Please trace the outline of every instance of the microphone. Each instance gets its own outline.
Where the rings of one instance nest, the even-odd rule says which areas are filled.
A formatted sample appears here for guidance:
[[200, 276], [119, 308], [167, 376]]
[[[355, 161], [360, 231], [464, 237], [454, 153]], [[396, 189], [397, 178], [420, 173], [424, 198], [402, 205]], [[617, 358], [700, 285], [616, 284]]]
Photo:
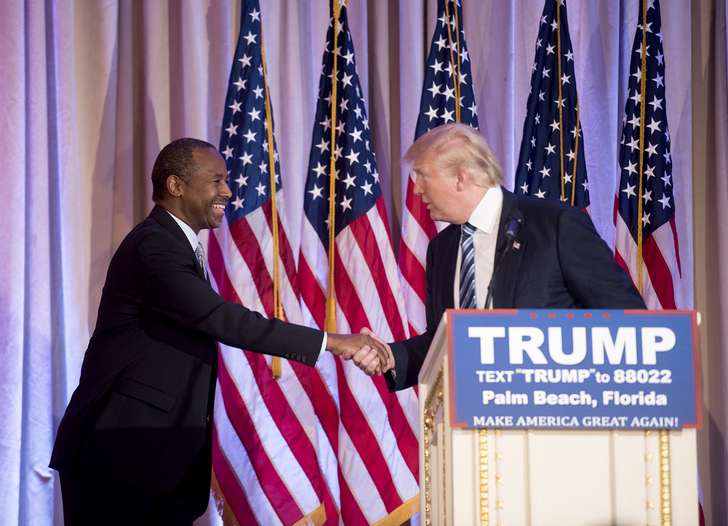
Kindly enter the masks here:
[[519, 210], [514, 210], [506, 221], [504, 229], [504, 233], [506, 240], [506, 246], [505, 251], [509, 250], [510, 246], [520, 230], [521, 227], [524, 222], [524, 218], [522, 212]]
[[517, 236], [524, 222], [524, 218], [523, 213], [517, 209], [510, 214], [505, 223], [504, 227], [505, 247], [496, 258], [490, 281], [487, 288], [487, 294], [484, 308], [488, 309], [493, 297], [493, 288], [497, 272], [499, 271], [502, 260], [512, 247]]

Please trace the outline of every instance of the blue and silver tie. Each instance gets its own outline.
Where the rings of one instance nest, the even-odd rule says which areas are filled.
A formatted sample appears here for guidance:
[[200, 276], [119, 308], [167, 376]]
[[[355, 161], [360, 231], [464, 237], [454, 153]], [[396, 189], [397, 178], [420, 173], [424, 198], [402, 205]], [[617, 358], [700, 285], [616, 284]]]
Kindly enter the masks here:
[[200, 241], [195, 250], [195, 255], [202, 271], [205, 279], [208, 279], [207, 268], [206, 270], [204, 250]]
[[476, 308], [475, 283], [475, 251], [473, 241], [473, 235], [477, 228], [467, 222], [461, 226], [461, 256], [460, 277], [459, 300], [459, 307], [463, 309], [470, 308]]

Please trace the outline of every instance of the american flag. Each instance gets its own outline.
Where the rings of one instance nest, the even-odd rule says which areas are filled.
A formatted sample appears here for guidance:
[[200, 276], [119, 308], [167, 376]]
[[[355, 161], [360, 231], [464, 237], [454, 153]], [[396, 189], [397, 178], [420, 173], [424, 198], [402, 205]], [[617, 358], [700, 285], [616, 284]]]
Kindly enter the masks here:
[[[301, 252], [298, 273], [301, 286], [304, 317], [313, 325], [322, 328], [326, 325], [326, 306], [329, 289], [329, 206], [331, 157], [335, 158], [334, 231], [335, 235], [333, 268], [337, 332], [357, 332], [364, 327], [369, 327], [387, 341], [404, 339], [408, 334], [399, 282], [369, 129], [366, 108], [357, 73], [353, 44], [348, 25], [346, 6], [342, 5], [337, 19], [333, 10], [323, 60], [305, 191]], [[344, 525], [383, 523], [399, 524], [411, 517], [418, 507], [418, 480], [417, 402], [414, 392], [389, 393], [381, 376], [367, 377], [353, 364], [327, 354], [319, 362], [319, 369], [326, 382], [330, 398], [322, 399], [321, 404], [338, 418], [321, 416], [339, 468], [337, 501]]]
[[[213, 472], [224, 501], [225, 524], [292, 524], [302, 520], [321, 525], [327, 513], [336, 517], [336, 507], [319, 464], [323, 431], [312, 401], [321, 382], [315, 369], [281, 359], [281, 378], [275, 379], [271, 371], [271, 357], [220, 345], [213, 431]], [[263, 43], [259, 0], [245, 0], [242, 7], [240, 33], [231, 70], [219, 148], [226, 161], [229, 185], [234, 195], [226, 210], [224, 224], [208, 239], [208, 259], [214, 284], [222, 296], [272, 317], [276, 315], [301, 323], [300, 305], [296, 288], [294, 263], [284, 228], [274, 208], [270, 174], [274, 170], [276, 185], [275, 205], [283, 208], [283, 193], [280, 185], [278, 156], [273, 138], [273, 128], [262, 57]]]
[[589, 183], [587, 177], [582, 130], [580, 122], [573, 51], [569, 34], [566, 0], [546, 0], [540, 21], [525, 120], [515, 182], [515, 193], [535, 196], [539, 198], [557, 200], [585, 209], [589, 204]]
[[640, 13], [630, 61], [630, 73], [620, 146], [620, 181], [615, 200], [616, 247], [615, 256], [618, 262], [630, 275], [642, 294], [648, 308], [676, 309], [674, 282], [680, 273], [679, 247], [675, 219], [675, 202], [673, 194], [672, 166], [666, 109], [665, 60], [663, 51], [659, 2], [655, 0], [640, 1]]
[[[434, 127], [451, 122], [460, 122], [478, 129], [477, 109], [474, 96], [470, 62], [463, 29], [463, 13], [460, 1], [450, 0], [438, 0], [438, 16], [425, 68], [425, 75], [415, 136], [415, 140]], [[402, 235], [399, 250], [399, 266], [403, 278], [402, 284], [410, 330], [414, 335], [425, 331], [425, 299], [426, 295], [425, 272], [426, 251], [430, 239], [437, 233], [437, 229], [420, 197], [414, 194], [414, 180], [411, 173], [408, 178], [402, 222]]]

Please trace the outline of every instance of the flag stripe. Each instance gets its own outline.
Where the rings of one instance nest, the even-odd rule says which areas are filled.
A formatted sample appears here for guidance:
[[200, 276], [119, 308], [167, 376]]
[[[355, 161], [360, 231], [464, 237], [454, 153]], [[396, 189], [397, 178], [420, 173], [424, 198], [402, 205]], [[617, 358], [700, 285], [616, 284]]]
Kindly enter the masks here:
[[427, 207], [423, 201], [414, 191], [414, 181], [412, 176], [408, 177], [406, 197], [406, 207], [410, 214], [408, 220], [413, 220], [421, 229], [430, 240], [433, 237], [437, 234], [437, 228], [429, 213]]
[[238, 523], [242, 525], [255, 525], [259, 524], [254, 514], [242, 489], [242, 485], [236, 477], [225, 453], [222, 449], [218, 435], [218, 418], [213, 428], [213, 454], [212, 456], [213, 468], [219, 484], [225, 496], [226, 501], [232, 510]]
[[[357, 332], [363, 327], [371, 326], [358, 297], [354, 294], [355, 287], [346, 271], [340, 253], [336, 251], [336, 281], [345, 292], [339, 299], [342, 312], [347, 318], [350, 330]], [[397, 438], [399, 447], [404, 457], [410, 459], [409, 467], [416, 478], [419, 474], [416, 461], [419, 446], [399, 403], [391, 403], [386, 405], [389, 422]], [[357, 426], [356, 430], [346, 426], [354, 443], [363, 444], [363, 439], [359, 432], [370, 433], [369, 426]], [[381, 377], [376, 377], [371, 379], [383, 400], [392, 396], [388, 392]], [[351, 416], [349, 412], [342, 407], [342, 420], [347, 423], [345, 416]], [[342, 233], [337, 237], [337, 241], [344, 237], [346, 233]], [[367, 438], [374, 440], [374, 436], [366, 433]], [[350, 394], [350, 389], [346, 383], [346, 393]], [[375, 465], [367, 461], [367, 467]], [[338, 393], [342, 393], [342, 388], [340, 384]], [[351, 423], [356, 424], [356, 420]], [[378, 449], [375, 453], [380, 453]], [[382, 462], [382, 466], [387, 464]]]
[[671, 148], [667, 117], [667, 95], [659, 0], [651, 0], [647, 3], [640, 0], [638, 20], [632, 47], [619, 153], [620, 179], [616, 194], [614, 218], [616, 229], [615, 258], [626, 267], [631, 277], [640, 290], [648, 308], [677, 308], [676, 283], [681, 274], [678, 237], [675, 222], [675, 204], [673, 190]]
[[223, 360], [218, 370], [218, 376], [225, 409], [233, 427], [246, 450], [261, 487], [280, 521], [287, 524], [295, 522], [302, 517], [303, 513], [268, 456], [263, 443], [255, 430], [256, 426], [245, 404], [228, 373]]
[[[304, 432], [298, 419], [281, 414], [284, 408], [290, 409], [289, 401], [285, 400], [276, 383], [271, 379], [268, 364], [263, 360], [259, 366], [262, 370], [252, 376], [249, 380], [258, 382], [260, 390], [265, 393], [264, 401], [270, 409], [277, 408], [273, 415], [275, 422], [269, 425], [277, 425], [286, 438], [294, 454], [298, 459], [311, 481], [314, 481], [319, 489], [318, 494], [324, 493], [323, 501], [329, 514], [335, 514], [336, 508], [331, 495], [322, 482], [318, 467], [315, 462], [316, 453], [307, 439], [302, 445], [300, 439], [294, 440], [291, 436], [299, 436]], [[234, 287], [224, 272], [217, 271], [215, 276], [216, 282], [221, 284], [221, 288], [229, 300], [241, 303]], [[223, 269], [222, 256], [215, 236], [211, 236], [208, 251], [212, 269]], [[325, 404], [329, 394], [324, 395], [319, 391], [319, 396], [315, 398], [318, 404]], [[299, 378], [304, 377], [306, 373], [302, 371], [306, 366], [296, 364], [296, 371]], [[268, 379], [267, 384], [273, 383], [267, 387], [260, 385], [264, 378]], [[245, 265], [238, 261], [237, 268], [241, 268]], [[300, 410], [301, 404], [297, 403], [293, 405]], [[260, 256], [255, 264], [260, 266]], [[255, 244], [250, 248], [255, 249]], [[259, 272], [259, 277], [263, 274]], [[252, 254], [253, 250], [248, 253]]]
[[[399, 287], [399, 276], [389, 234], [363, 96], [356, 69], [354, 50], [348, 23], [346, 6], [342, 4], [336, 27], [340, 29], [335, 47], [333, 17], [327, 33], [304, 197], [305, 220], [302, 229], [298, 276], [301, 292], [301, 312], [305, 321], [323, 328], [329, 285], [329, 196], [334, 199], [334, 224], [335, 230], [333, 271], [336, 314], [336, 330], [343, 333], [369, 327], [384, 338], [407, 336], [407, 318]], [[339, 490], [342, 523], [348, 524], [370, 524], [388, 520], [388, 515], [417, 494], [418, 488], [410, 466], [416, 467], [417, 453], [408, 451], [409, 443], [417, 443], [408, 413], [416, 413], [415, 399], [389, 394], [380, 377], [374, 381], [365, 375], [351, 362], [328, 356], [317, 365], [325, 385], [338, 405], [341, 426], [338, 432]], [[332, 101], [332, 81], [337, 82], [337, 97]], [[340, 74], [332, 75], [334, 60]], [[328, 172], [333, 169], [337, 175], [333, 180]], [[336, 155], [332, 168], [330, 154]], [[399, 404], [410, 402], [406, 409]], [[338, 133], [330, 133], [333, 125]]]
[[[369, 221], [370, 215], [378, 215], [378, 211], [374, 208], [370, 213], [350, 225], [350, 230], [362, 254], [361, 261], [365, 262], [372, 280], [372, 288], [367, 291], [359, 291], [377, 294], [379, 302], [382, 306], [382, 313], [385, 317], [388, 326], [390, 330], [390, 335], [382, 335], [399, 340], [405, 339], [404, 326], [391, 287], [377, 287], [376, 283], [390, 283], [389, 278], [385, 269], [381, 254], [378, 249], [375, 231], [373, 226]], [[350, 249], [343, 253], [352, 253]], [[336, 242], [339, 247], [342, 243]], [[362, 281], [358, 280], [360, 286]], [[345, 238], [341, 235], [340, 239]]]
[[426, 280], [426, 273], [425, 268], [407, 244], [400, 244], [400, 267], [407, 282], [412, 292], [417, 295], [418, 302], [423, 308], [426, 301], [426, 293], [423, 286], [416, 290], [415, 286], [418, 284], [424, 284]]
[[651, 282], [659, 300], [660, 304], [663, 309], [676, 309], [674, 291], [671, 272], [655, 239], [654, 235], [644, 240], [643, 251], [644, 264], [650, 277]]
[[387, 466], [387, 462], [379, 447], [378, 441], [372, 430], [367, 423], [367, 419], [359, 407], [349, 388], [343, 369], [343, 364], [337, 361], [337, 369], [339, 381], [339, 390], [341, 402], [341, 414], [342, 422], [347, 431], [347, 435], [359, 456], [367, 459], [365, 467], [387, 511], [391, 511], [400, 505], [399, 497], [394, 486]]
[[[281, 524], [261, 486], [256, 473], [251, 468], [247, 449], [240, 446], [240, 439], [226, 412], [221, 390], [218, 381], [215, 396], [215, 422], [220, 450], [226, 464], [230, 468], [232, 476], [230, 481], [235, 488], [226, 488], [222, 486], [225, 495], [232, 494], [234, 503], [236, 493], [239, 489], [242, 496], [248, 504], [255, 523], [260, 523], [262, 517], [270, 524]], [[248, 519], [244, 516], [239, 516], [239, 524], [248, 524]]]

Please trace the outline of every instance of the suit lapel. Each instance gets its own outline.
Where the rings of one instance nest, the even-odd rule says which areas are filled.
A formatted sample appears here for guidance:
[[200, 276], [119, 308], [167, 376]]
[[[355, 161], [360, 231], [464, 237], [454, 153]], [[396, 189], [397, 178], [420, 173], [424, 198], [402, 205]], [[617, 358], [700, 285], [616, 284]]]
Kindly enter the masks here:
[[523, 255], [525, 251], [525, 244], [520, 231], [508, 252], [504, 253], [506, 248], [505, 227], [506, 222], [511, 215], [518, 207], [516, 196], [503, 188], [503, 203], [496, 246], [496, 263], [503, 254], [503, 256], [496, 271], [493, 304], [494, 308], [510, 308], [514, 306], [516, 286]]
[[431, 274], [432, 278], [432, 298], [434, 302], [433, 306], [437, 317], [435, 324], [439, 322], [443, 312], [453, 307], [455, 303], [453, 296], [453, 285], [455, 281], [455, 266], [457, 262], [460, 239], [460, 225], [450, 225], [439, 234], [437, 248], [433, 253], [433, 257], [437, 260], [432, 262], [433, 266]]
[[445, 230], [442, 235], [442, 244], [440, 250], [438, 250], [439, 255], [442, 259], [442, 272], [434, 273], [437, 278], [443, 278], [439, 285], [439, 299], [442, 313], [449, 308], [454, 307], [454, 286], [456, 265], [459, 250], [460, 234], [460, 229], [459, 225], [452, 225]]
[[[180, 227], [165, 209], [157, 205], [156, 204], [148, 216], [153, 219], [168, 231], [183, 244], [191, 249], [190, 243], [187, 237]], [[209, 282], [209, 279], [205, 276], [205, 272], [200, 265], [194, 252], [192, 250], [191, 258], [198, 274]]]

